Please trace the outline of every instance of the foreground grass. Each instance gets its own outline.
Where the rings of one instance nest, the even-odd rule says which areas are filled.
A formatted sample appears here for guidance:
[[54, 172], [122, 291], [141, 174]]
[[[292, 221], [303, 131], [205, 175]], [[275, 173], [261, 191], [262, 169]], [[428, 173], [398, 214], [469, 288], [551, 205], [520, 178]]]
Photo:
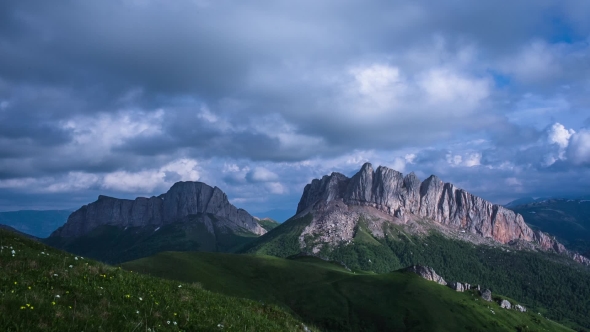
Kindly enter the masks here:
[[423, 279], [412, 273], [394, 272], [386, 274], [351, 272], [338, 265], [311, 257], [301, 257], [294, 259], [284, 259], [270, 256], [211, 253], [168, 252], [124, 264], [123, 268], [165, 278], [187, 282], [200, 282], [206, 289], [230, 295], [244, 297], [288, 307], [309, 323], [328, 331], [572, 331], [567, 328], [541, 316], [536, 312], [523, 313], [500, 308], [496, 302], [484, 302], [476, 292], [458, 293], [449, 288]]
[[275, 306], [214, 293], [200, 288], [200, 284], [164, 280], [113, 267], [87, 259], [62, 252], [4, 230], [0, 230], [0, 331], [242, 331], [303, 331], [307, 328], [288, 313]]

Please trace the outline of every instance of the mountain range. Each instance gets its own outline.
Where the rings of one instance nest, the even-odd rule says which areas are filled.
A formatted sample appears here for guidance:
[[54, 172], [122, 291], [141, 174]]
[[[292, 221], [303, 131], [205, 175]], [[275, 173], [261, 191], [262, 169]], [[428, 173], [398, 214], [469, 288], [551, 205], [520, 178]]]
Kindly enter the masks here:
[[[118, 264], [155, 255], [165, 251], [195, 251], [267, 255], [291, 259], [314, 256], [321, 261], [331, 262], [348, 271], [386, 273], [417, 265], [427, 265], [459, 284], [482, 284], [496, 292], [511, 297], [577, 329], [590, 328], [590, 304], [586, 300], [590, 295], [590, 289], [585, 281], [590, 277], [589, 259], [568, 247], [574, 243], [558, 231], [557, 238], [544, 232], [552, 227], [557, 231], [560, 225], [529, 218], [535, 215], [552, 217], [538, 209], [552, 210], [540, 202], [523, 201], [506, 207], [494, 204], [443, 181], [433, 175], [422, 181], [413, 173], [406, 175], [382, 166], [375, 168], [367, 162], [352, 178], [336, 172], [313, 180], [305, 186], [294, 217], [281, 224], [267, 218], [261, 219], [233, 206], [221, 189], [201, 182], [178, 182], [162, 195], [131, 200], [103, 196], [73, 212], [65, 224], [40, 241], [57, 248], [112, 264]], [[142, 265], [146, 273], [162, 273], [162, 277], [176, 278], [162, 269], [161, 260], [156, 260], [151, 270]], [[178, 268], [189, 267], [190, 260], [205, 257], [181, 258]], [[240, 288], [244, 286], [252, 275], [241, 275]], [[240, 296], [253, 293], [237, 291], [227, 294]], [[245, 255], [235, 255], [230, 261], [244, 260]], [[286, 297], [280, 304], [292, 307]], [[254, 275], [273, 272], [253, 271]], [[578, 217], [582, 218], [585, 212], [580, 209]]]

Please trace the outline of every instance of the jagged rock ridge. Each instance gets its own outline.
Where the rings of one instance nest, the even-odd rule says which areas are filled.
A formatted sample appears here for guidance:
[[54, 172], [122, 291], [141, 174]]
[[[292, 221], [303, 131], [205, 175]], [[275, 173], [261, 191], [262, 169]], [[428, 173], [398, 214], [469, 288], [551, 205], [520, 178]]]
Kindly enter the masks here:
[[[50, 237], [75, 237], [83, 235], [102, 225], [112, 225], [122, 227], [160, 226], [182, 220], [191, 215], [200, 214], [208, 214], [214, 216], [218, 225], [234, 230], [242, 229], [260, 235], [266, 232], [247, 211], [237, 208], [230, 204], [225, 193], [216, 187], [211, 187], [203, 182], [176, 182], [166, 193], [156, 197], [147, 198], [139, 197], [134, 200], [120, 199], [100, 195], [97, 201], [84, 206], [71, 214], [65, 224], [52, 233]], [[208, 224], [209, 231], [213, 232], [212, 225]], [[210, 218], [204, 218], [210, 223]]]
[[[533, 243], [544, 249], [567, 254], [579, 262], [590, 263], [588, 259], [580, 255], [568, 252], [562, 244], [540, 231], [534, 231], [527, 226], [522, 216], [499, 205], [491, 203], [449, 183], [445, 183], [434, 175], [421, 182], [413, 172], [405, 176], [401, 173], [380, 165], [375, 171], [369, 162], [362, 166], [361, 170], [351, 178], [339, 173], [334, 173], [321, 179], [314, 179], [310, 184], [306, 185], [297, 210], [297, 214], [303, 214], [310, 210], [318, 213], [316, 226], [322, 223], [334, 226], [330, 220], [337, 220], [345, 229], [336, 238], [347, 240], [350, 236], [353, 221], [359, 214], [349, 209], [335, 208], [340, 201], [349, 207], [370, 207], [403, 223], [416, 218], [425, 218], [454, 229], [487, 238], [503, 244], [523, 242]], [[314, 233], [312, 229], [305, 229], [303, 235]]]

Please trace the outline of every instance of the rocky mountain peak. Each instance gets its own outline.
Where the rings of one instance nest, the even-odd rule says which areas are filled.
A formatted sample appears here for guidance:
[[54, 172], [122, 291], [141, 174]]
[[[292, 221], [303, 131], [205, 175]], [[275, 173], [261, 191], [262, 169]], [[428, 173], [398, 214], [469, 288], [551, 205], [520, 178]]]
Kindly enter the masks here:
[[[355, 175], [349, 178], [339, 173], [333, 173], [320, 179], [314, 179], [305, 188], [297, 209], [297, 215], [306, 211], [314, 211], [314, 222], [302, 233], [307, 234], [319, 234], [327, 238], [343, 241], [348, 241], [359, 215], [352, 207], [356, 206], [373, 209], [375, 215], [385, 216], [399, 223], [406, 223], [412, 220], [427, 219], [451, 229], [489, 239], [504, 244], [519, 242], [531, 243], [546, 250], [551, 250], [573, 256], [556, 240], [539, 231], [533, 231], [524, 221], [522, 216], [499, 205], [491, 203], [451, 184], [444, 182], [433, 174], [421, 182], [414, 173], [406, 175], [382, 165], [376, 169], [369, 163], [365, 163]], [[343, 229], [343, 234], [327, 237], [320, 233], [325, 231], [333, 233], [334, 220], [338, 220]], [[339, 201], [350, 208], [345, 209], [329, 203], [333, 201]], [[585, 258], [575, 255], [577, 261]], [[380, 230], [375, 228], [376, 234], [380, 235]]]
[[247, 211], [235, 207], [229, 202], [226, 194], [220, 189], [201, 182], [176, 182], [165, 194], [148, 198], [139, 197], [134, 200], [121, 199], [100, 195], [96, 201], [82, 207], [70, 215], [66, 224], [53, 232], [50, 236], [71, 237], [76, 237], [87, 233], [101, 225], [111, 225], [121, 227], [140, 227], [150, 225], [155, 227], [183, 220], [188, 216], [198, 214], [209, 214], [215, 216], [220, 221], [220, 225], [232, 229], [242, 229], [260, 235], [266, 232]]

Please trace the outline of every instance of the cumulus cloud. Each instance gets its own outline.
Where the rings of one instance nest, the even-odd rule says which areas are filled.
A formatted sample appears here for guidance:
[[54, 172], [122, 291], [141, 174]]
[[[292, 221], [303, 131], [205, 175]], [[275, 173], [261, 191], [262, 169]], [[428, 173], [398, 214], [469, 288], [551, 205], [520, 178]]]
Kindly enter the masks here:
[[272, 172], [265, 168], [261, 167], [257, 167], [252, 170], [246, 174], [246, 178], [248, 181], [255, 182], [270, 182], [275, 181], [279, 178], [278, 175]]
[[568, 151], [568, 155], [571, 159], [574, 164], [579, 165], [590, 165], [590, 130], [586, 129], [582, 129], [579, 133], [572, 133]]

